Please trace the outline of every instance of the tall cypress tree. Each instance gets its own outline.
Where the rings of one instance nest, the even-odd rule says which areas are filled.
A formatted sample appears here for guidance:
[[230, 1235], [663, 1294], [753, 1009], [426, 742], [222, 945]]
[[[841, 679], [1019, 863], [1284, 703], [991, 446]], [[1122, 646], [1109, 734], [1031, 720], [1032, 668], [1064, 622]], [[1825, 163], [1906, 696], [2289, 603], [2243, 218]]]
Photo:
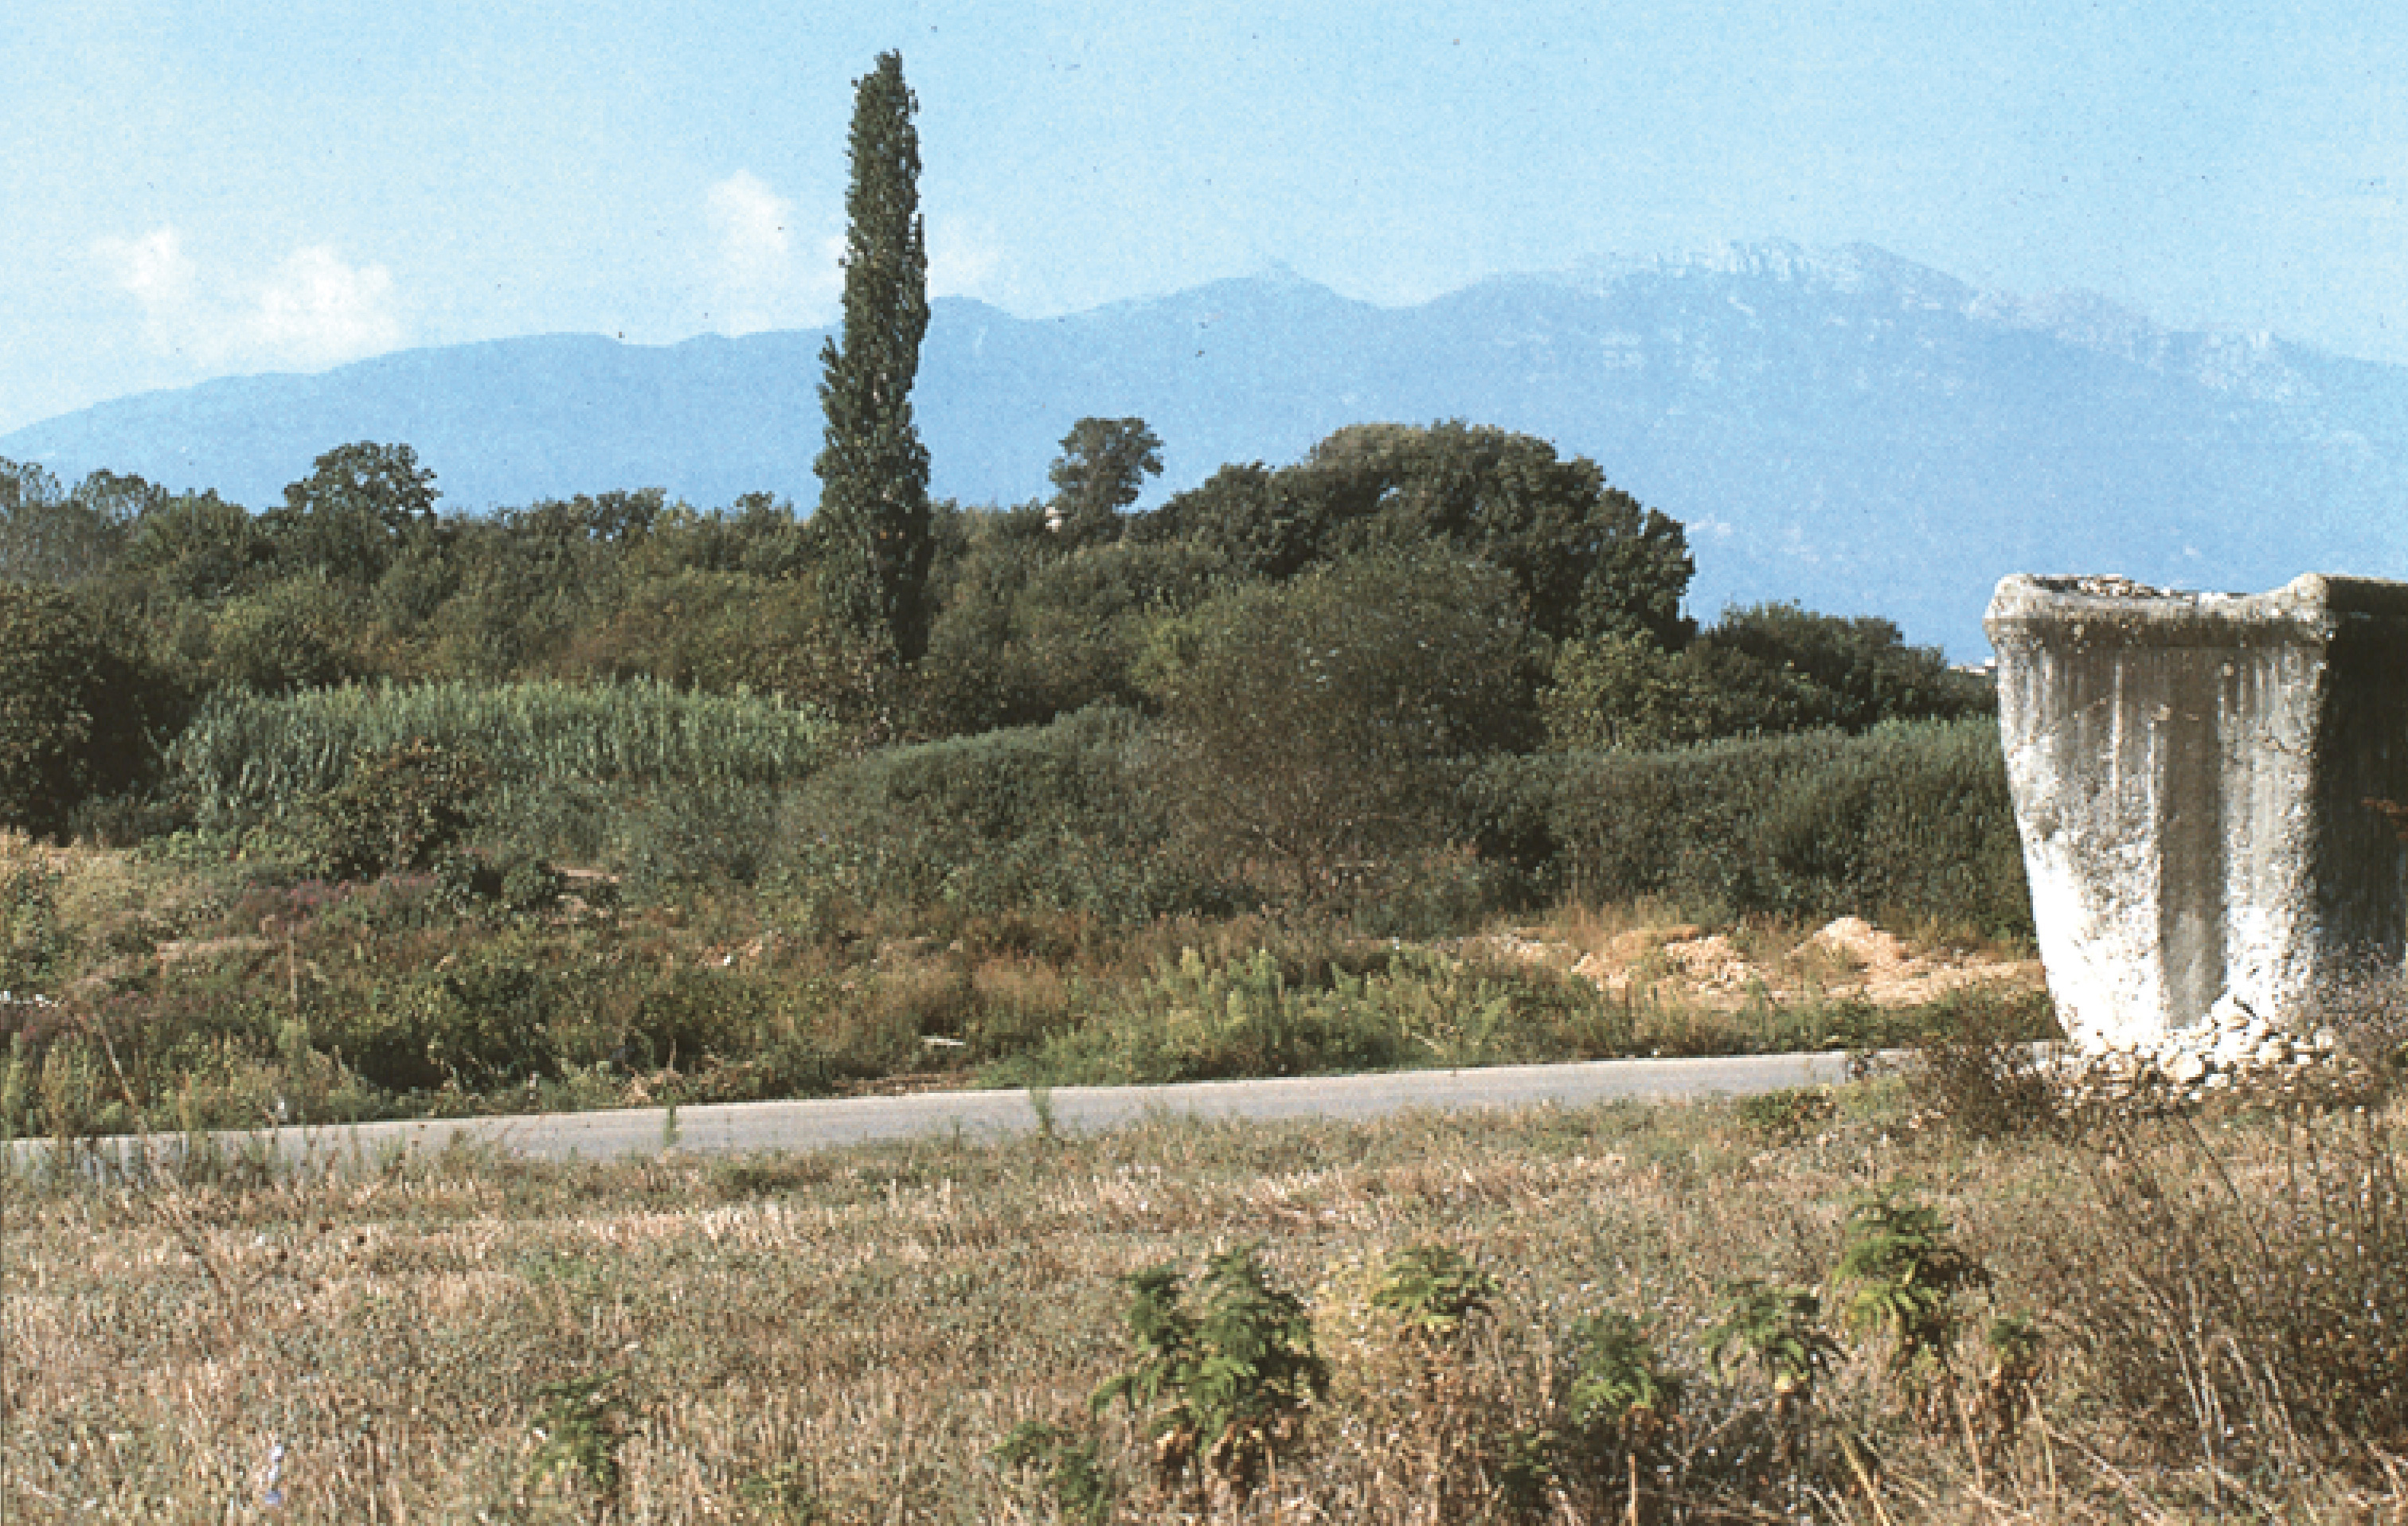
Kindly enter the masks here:
[[925, 647], [928, 620], [925, 587], [932, 555], [927, 453], [917, 434], [909, 397], [928, 318], [924, 227], [917, 207], [918, 142], [912, 118], [917, 104], [905, 83], [899, 53], [889, 51], [857, 85], [850, 137], [851, 172], [841, 335], [824, 347], [821, 394], [825, 421], [824, 445], [813, 468], [824, 484], [817, 514], [824, 542], [834, 561], [844, 612], [865, 635], [885, 637], [899, 662], [915, 663]]

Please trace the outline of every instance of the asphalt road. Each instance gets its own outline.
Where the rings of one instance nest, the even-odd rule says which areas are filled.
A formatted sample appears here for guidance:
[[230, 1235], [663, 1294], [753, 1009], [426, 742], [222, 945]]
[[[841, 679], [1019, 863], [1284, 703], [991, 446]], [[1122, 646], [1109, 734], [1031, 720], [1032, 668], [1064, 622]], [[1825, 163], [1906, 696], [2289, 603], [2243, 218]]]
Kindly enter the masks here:
[[[1573, 1107], [1618, 1099], [1671, 1099], [1749, 1094], [1845, 1078], [1844, 1053], [1625, 1061], [1147, 1086], [1058, 1088], [1035, 1098], [1026, 1091], [960, 1091], [879, 1097], [695, 1105], [676, 1109], [673, 1133], [666, 1108], [305, 1127], [218, 1136], [228, 1148], [270, 1144], [286, 1159], [380, 1158], [399, 1150], [438, 1151], [456, 1141], [537, 1159], [595, 1159], [654, 1155], [670, 1148], [695, 1153], [792, 1151], [924, 1136], [996, 1137], [1036, 1130], [1040, 1102], [1062, 1131], [1095, 1132], [1157, 1115], [1259, 1120], [1303, 1119], [1367, 1120], [1412, 1109], [1522, 1108], [1549, 1103]], [[42, 1142], [21, 1141], [9, 1149], [20, 1164], [47, 1150]], [[171, 1148], [180, 1141], [159, 1136], [153, 1148]]]

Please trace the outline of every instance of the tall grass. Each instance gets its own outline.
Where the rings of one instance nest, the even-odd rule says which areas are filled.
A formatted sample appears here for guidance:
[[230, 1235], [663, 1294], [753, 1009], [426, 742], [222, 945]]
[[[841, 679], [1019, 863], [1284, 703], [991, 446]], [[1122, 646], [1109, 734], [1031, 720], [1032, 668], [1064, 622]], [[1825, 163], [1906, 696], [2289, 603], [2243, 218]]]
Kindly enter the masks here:
[[571, 784], [641, 790], [670, 785], [722, 790], [797, 782], [827, 761], [835, 730], [817, 711], [772, 698], [684, 692], [651, 680], [586, 687], [546, 681], [494, 685], [451, 682], [420, 686], [353, 686], [306, 692], [280, 698], [224, 693], [212, 696], [170, 750], [169, 777], [204, 829], [222, 830], [279, 817], [339, 783], [362, 752], [380, 752], [414, 739], [475, 750], [510, 786]]

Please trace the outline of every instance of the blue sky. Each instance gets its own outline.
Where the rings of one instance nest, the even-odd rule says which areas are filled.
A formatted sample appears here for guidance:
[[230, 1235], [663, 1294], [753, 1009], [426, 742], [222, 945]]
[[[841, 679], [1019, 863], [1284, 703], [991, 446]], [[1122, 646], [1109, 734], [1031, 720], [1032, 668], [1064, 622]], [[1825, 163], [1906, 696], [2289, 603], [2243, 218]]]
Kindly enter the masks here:
[[321, 367], [395, 348], [555, 331], [603, 332], [647, 343], [825, 321], [834, 312], [851, 83], [883, 48], [899, 48], [919, 101], [934, 286], [1035, 317], [1281, 265], [1361, 299], [1406, 304], [1498, 272], [1559, 268], [1594, 254], [1672, 254], [1728, 240], [1870, 241], [1982, 285], [2028, 294], [2078, 286], [2178, 326], [2272, 331], [2344, 352], [2408, 364], [2408, 32], [2379, 5], [1791, 0], [1764, 4], [1025, 5], [463, 0], [13, 0], [0, 6], [1, 432], [111, 396], [233, 373]]

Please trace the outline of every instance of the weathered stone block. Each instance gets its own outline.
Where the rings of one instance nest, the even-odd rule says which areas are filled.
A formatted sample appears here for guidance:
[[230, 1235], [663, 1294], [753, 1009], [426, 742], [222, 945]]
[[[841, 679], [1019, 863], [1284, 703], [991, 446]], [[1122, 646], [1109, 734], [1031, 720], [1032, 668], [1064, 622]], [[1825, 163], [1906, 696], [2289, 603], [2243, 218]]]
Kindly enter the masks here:
[[2118, 578], [2008, 577], [1999, 586], [1985, 620], [1997, 652], [2002, 739], [2030, 884], [2038, 939], [2059, 1015], [2072, 1039], [2092, 1047], [2145, 1040], [2205, 1023], [2220, 1002], [2283, 1024], [2300, 1014], [2313, 991], [2370, 957], [2398, 963], [2408, 926], [2408, 853], [2368, 799], [2408, 801], [2408, 584], [2310, 575], [2264, 595], [2163, 592]]

